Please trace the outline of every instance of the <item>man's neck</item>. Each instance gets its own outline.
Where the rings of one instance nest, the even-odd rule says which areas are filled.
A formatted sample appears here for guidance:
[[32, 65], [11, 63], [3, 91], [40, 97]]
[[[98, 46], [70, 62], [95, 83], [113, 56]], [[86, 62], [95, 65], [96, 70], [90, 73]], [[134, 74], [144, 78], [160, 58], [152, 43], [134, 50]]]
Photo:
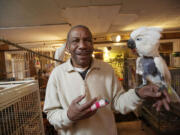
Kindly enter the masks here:
[[74, 70], [78, 72], [82, 72], [86, 70], [87, 69], [89, 68], [87, 67], [84, 68], [74, 67]]
[[73, 67], [82, 69], [87, 68], [89, 68], [91, 66], [92, 60], [92, 58], [89, 64], [87, 65], [82, 65], [84, 66], [80, 65], [75, 65], [72, 60], [71, 58], [70, 60]]

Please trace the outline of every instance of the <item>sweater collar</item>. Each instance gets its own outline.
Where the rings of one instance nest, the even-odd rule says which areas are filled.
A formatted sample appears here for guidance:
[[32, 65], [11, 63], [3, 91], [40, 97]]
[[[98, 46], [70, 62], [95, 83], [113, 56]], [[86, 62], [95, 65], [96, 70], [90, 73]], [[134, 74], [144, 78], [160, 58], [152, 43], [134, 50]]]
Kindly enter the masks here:
[[[71, 59], [69, 59], [65, 62], [66, 66], [66, 71], [69, 72], [75, 72], [75, 71], [71, 62]], [[92, 61], [90, 69], [89, 67], [90, 70], [95, 69], [100, 69], [100, 67], [99, 62], [95, 59], [93, 57]]]

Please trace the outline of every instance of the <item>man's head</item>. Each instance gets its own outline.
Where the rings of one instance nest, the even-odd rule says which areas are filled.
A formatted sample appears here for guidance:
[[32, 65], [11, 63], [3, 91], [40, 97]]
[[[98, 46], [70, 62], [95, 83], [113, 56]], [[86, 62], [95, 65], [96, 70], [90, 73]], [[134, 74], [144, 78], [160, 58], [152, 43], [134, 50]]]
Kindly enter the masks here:
[[69, 32], [67, 36], [67, 41], [66, 46], [68, 50], [71, 55], [72, 61], [73, 66], [78, 67], [82, 67], [80, 68], [86, 67], [90, 65], [92, 59], [92, 55], [94, 48], [93, 49], [92, 35], [89, 29], [85, 26], [81, 25], [77, 25], [77, 26], [72, 27]]

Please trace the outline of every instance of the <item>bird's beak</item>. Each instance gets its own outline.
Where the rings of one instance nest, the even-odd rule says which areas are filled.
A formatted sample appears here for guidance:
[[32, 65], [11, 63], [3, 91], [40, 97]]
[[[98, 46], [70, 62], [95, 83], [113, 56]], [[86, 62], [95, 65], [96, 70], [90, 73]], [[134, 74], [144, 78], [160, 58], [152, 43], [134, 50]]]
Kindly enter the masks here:
[[129, 39], [127, 43], [128, 47], [132, 49], [135, 49], [136, 48], [136, 44], [134, 40], [133, 39]]

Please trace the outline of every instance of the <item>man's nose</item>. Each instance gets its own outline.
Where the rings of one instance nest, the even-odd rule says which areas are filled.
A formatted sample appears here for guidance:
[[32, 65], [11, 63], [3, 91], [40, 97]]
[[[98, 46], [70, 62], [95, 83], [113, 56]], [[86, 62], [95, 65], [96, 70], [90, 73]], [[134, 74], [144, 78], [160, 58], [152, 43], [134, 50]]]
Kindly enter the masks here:
[[80, 40], [79, 45], [80, 48], [86, 48], [87, 46], [85, 41], [84, 40]]

